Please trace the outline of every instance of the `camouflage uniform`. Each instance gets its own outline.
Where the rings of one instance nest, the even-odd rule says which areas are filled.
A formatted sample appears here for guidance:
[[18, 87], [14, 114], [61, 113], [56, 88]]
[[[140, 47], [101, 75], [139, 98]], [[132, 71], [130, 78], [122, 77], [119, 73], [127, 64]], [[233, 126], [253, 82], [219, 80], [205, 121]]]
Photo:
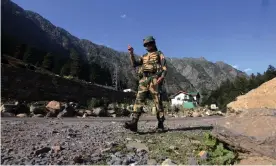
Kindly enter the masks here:
[[[131, 56], [131, 60], [133, 67], [141, 66], [138, 73], [140, 78], [139, 82], [138, 91], [136, 98], [135, 105], [134, 103], [133, 119], [125, 124], [125, 127], [133, 131], [137, 131], [137, 124], [140, 116], [142, 112], [142, 109], [145, 104], [145, 99], [149, 91], [151, 94], [157, 110], [156, 116], [158, 120], [158, 129], [164, 129], [163, 123], [165, 119], [164, 114], [164, 112], [162, 102], [160, 99], [160, 89], [161, 83], [157, 84], [157, 80], [161, 77], [165, 78], [167, 71], [167, 67], [164, 55], [162, 52], [157, 50], [156, 46], [155, 45], [156, 50], [149, 52], [141, 57], [137, 60], [139, 61], [135, 60], [134, 56]], [[144, 40], [144, 46], [149, 42], [155, 42], [154, 37], [150, 36], [145, 39]]]

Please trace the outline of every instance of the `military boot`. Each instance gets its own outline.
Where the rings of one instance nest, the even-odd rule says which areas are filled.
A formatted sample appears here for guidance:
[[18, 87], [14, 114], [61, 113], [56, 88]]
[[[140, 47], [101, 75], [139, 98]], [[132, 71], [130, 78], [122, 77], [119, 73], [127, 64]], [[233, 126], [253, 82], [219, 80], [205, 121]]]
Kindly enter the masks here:
[[129, 121], [125, 122], [124, 128], [125, 127], [127, 129], [132, 130], [130, 131], [137, 132], [138, 130], [138, 123], [140, 115], [140, 113], [133, 113], [132, 119]]
[[164, 131], [165, 130], [164, 126], [165, 116], [164, 118], [164, 113], [163, 112], [159, 112], [158, 114], [157, 112], [157, 118], [158, 122], [157, 131]]

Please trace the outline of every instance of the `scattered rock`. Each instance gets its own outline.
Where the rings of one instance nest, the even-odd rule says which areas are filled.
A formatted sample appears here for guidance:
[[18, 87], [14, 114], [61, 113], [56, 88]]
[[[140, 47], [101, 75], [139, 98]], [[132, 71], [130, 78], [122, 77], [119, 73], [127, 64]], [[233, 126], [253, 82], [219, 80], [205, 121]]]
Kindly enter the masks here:
[[151, 160], [148, 160], [147, 165], [157, 165], [157, 161], [153, 159], [149, 159]]
[[36, 114], [31, 117], [44, 117], [44, 115], [40, 114]]
[[169, 149], [173, 150], [177, 150], [177, 147], [176, 147], [172, 145], [172, 146], [169, 147]]
[[77, 156], [76, 155], [73, 159], [74, 162], [77, 163], [83, 163], [83, 159], [81, 155]]
[[27, 114], [23, 113], [15, 115], [20, 118], [28, 117], [27, 116]]
[[171, 159], [166, 159], [166, 160], [162, 162], [162, 166], [176, 165], [177, 164], [173, 163]]
[[135, 140], [136, 142], [141, 143], [143, 141], [136, 139]]
[[133, 139], [131, 138], [126, 138], [127, 141], [131, 141]]
[[193, 112], [192, 115], [194, 117], [200, 117], [201, 116], [199, 112]]
[[198, 165], [197, 160], [193, 157], [189, 157], [188, 160], [188, 165]]
[[101, 149], [101, 153], [104, 153], [111, 150], [111, 148], [106, 148], [102, 150]]
[[202, 143], [198, 140], [191, 140], [191, 143], [194, 144], [200, 144]]
[[49, 111], [46, 115], [45, 117], [56, 117], [56, 113], [51, 111]]
[[1, 117], [15, 117], [15, 114], [8, 112], [1, 112]]
[[153, 143], [153, 140], [150, 139], [146, 142], [150, 143]]
[[57, 153], [62, 150], [61, 146], [55, 145], [57, 146], [53, 146], [52, 149], [55, 153]]
[[149, 150], [147, 146], [145, 144], [136, 142], [131, 142], [127, 144], [126, 145], [127, 149], [131, 150], [132, 149], [137, 149], [144, 150], [148, 152], [149, 152]]
[[44, 147], [40, 149], [36, 151], [35, 150], [35, 154], [38, 155], [49, 152], [49, 151], [52, 149], [48, 147]]

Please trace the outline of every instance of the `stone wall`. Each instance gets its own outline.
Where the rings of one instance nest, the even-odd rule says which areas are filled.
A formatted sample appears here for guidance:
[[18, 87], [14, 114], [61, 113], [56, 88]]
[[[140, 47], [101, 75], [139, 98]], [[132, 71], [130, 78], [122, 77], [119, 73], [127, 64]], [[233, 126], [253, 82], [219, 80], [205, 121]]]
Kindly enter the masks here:
[[135, 95], [134, 93], [126, 93], [104, 88], [91, 84], [82, 83], [56, 76], [52, 76], [47, 74], [44, 74], [30, 70], [22, 68], [15, 67], [5, 64], [1, 64], [1, 99], [9, 99], [24, 100], [28, 102], [33, 101], [44, 101], [51, 100], [66, 101], [70, 101], [79, 102], [84, 104], [93, 97], [99, 98], [106, 97], [113, 102], [117, 101], [118, 102], [125, 100], [125, 99], [130, 100], [134, 99]]

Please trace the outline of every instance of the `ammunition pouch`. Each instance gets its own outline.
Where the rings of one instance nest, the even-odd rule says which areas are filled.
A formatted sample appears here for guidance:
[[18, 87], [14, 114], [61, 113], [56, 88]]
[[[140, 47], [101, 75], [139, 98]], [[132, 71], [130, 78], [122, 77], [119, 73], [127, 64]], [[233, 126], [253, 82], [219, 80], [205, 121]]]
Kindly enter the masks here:
[[152, 72], [143, 72], [143, 77], [153, 77], [157, 76], [155, 71], [153, 74]]

